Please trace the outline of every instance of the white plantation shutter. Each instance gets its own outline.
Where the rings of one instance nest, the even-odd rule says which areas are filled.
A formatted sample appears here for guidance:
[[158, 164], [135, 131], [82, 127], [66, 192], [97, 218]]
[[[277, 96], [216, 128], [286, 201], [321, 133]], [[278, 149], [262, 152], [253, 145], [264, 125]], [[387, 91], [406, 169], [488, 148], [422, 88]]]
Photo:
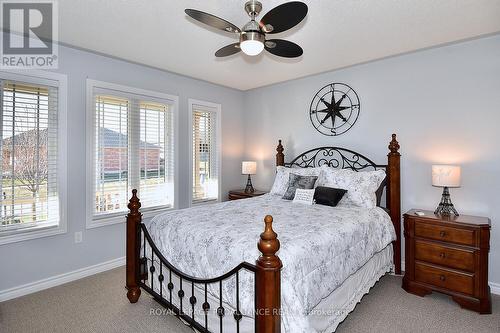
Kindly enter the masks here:
[[100, 215], [109, 212], [125, 211], [127, 202], [128, 190], [128, 127], [129, 101], [126, 99], [103, 95], [96, 95], [94, 100], [95, 102], [95, 141], [94, 152], [95, 168], [94, 172], [95, 214]]
[[171, 101], [140, 95], [107, 89], [93, 87], [93, 98], [95, 105], [94, 116], [94, 132], [93, 177], [95, 181], [90, 200], [96, 204], [92, 206], [93, 220], [105, 219], [115, 215], [122, 216], [127, 209], [127, 205], [132, 189], [138, 189], [138, 194], [141, 200], [143, 210], [174, 207], [174, 122]]
[[213, 200], [217, 200], [219, 196], [218, 190], [219, 186], [219, 159], [217, 139], [217, 110], [213, 108], [202, 105], [193, 104], [192, 109], [192, 148], [193, 182], [192, 197], [193, 203]]
[[139, 143], [140, 153], [140, 192], [141, 198], [148, 206], [168, 206], [173, 204], [173, 182], [174, 166], [173, 162], [174, 156], [172, 129], [173, 129], [173, 116], [167, 105], [157, 103], [145, 102], [140, 102], [140, 139]]
[[1, 110], [0, 132], [1, 154], [0, 173], [1, 177], [0, 190], [0, 230], [7, 230], [33, 226], [56, 225], [60, 223], [59, 208], [57, 171], [58, 159], [58, 87], [5, 80], [0, 80]]

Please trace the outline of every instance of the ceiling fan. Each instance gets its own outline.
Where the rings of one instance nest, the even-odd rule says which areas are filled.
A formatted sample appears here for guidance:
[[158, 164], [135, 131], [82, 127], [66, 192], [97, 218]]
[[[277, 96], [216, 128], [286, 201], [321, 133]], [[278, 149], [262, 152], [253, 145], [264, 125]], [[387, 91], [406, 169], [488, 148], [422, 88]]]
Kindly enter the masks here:
[[266, 34], [271, 34], [283, 32], [295, 26], [301, 22], [307, 14], [308, 8], [305, 3], [298, 1], [287, 2], [272, 9], [266, 14], [262, 18], [259, 23], [254, 20], [260, 13], [262, 9], [262, 4], [258, 1], [252, 0], [245, 3], [244, 7], [251, 20], [240, 29], [235, 25], [214, 15], [193, 9], [185, 9], [185, 13], [194, 19], [215, 28], [231, 33], [239, 34], [239, 42], [228, 45], [216, 51], [215, 57], [226, 57], [237, 53], [241, 50], [246, 54], [250, 56], [255, 56], [261, 53], [264, 49], [273, 54], [278, 56], [290, 58], [300, 57], [303, 53], [302, 47], [290, 41], [279, 39], [266, 39]]

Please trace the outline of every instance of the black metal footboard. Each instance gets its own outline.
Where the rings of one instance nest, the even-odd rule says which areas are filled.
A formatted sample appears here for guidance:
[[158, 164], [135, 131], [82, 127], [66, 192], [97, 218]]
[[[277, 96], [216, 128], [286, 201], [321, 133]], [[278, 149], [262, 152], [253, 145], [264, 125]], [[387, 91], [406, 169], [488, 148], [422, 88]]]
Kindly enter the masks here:
[[[240, 332], [240, 323], [243, 317], [240, 308], [240, 270], [247, 270], [255, 274], [257, 267], [247, 262], [243, 262], [228, 272], [218, 277], [207, 279], [201, 279], [190, 276], [182, 272], [171, 264], [161, 253], [153, 241], [145, 225], [141, 223], [139, 228], [138, 247], [140, 262], [138, 285], [153, 296], [155, 300], [199, 332], [214, 332], [209, 330], [208, 319], [208, 313], [214, 305], [209, 303], [208, 294], [214, 294], [209, 292], [209, 286], [216, 284], [219, 294], [215, 296], [219, 302], [216, 313], [219, 318], [219, 327], [218, 332], [222, 333], [226, 331], [223, 324], [223, 317], [230, 315], [224, 307], [223, 296], [223, 281], [235, 276], [235, 310], [232, 314], [235, 321], [236, 332]], [[198, 310], [204, 314], [204, 322], [200, 323], [195, 320], [195, 314]], [[201, 302], [195, 295], [196, 288], [205, 295]], [[173, 291], [178, 288], [177, 295]], [[177, 304], [173, 302], [177, 296]], [[178, 286], [174, 285], [178, 280]]]
[[[227, 332], [229, 328], [224, 326], [224, 318], [228, 318], [225, 323], [232, 321], [225, 312], [227, 308], [231, 308], [235, 324], [236, 332], [240, 332], [240, 328], [243, 317], [240, 296], [241, 287], [249, 286], [241, 272], [248, 272], [254, 281], [252, 288], [254, 295], [254, 307], [245, 304], [243, 310], [253, 313], [255, 325], [254, 329], [256, 333], [280, 333], [281, 327], [281, 276], [282, 262], [276, 254], [281, 246], [272, 226], [273, 218], [268, 214], [264, 219], [265, 226], [257, 246], [261, 254], [254, 265], [243, 262], [228, 272], [218, 277], [207, 279], [196, 278], [184, 273], [169, 262], [160, 252], [142, 221], [142, 215], [140, 211], [141, 203], [134, 188], [128, 205], [129, 211], [127, 216], [126, 235], [126, 281], [127, 297], [132, 304], [138, 302], [141, 294], [141, 289], [147, 291], [157, 301], [190, 326], [200, 332], [211, 332], [219, 326], [218, 333]], [[209, 325], [209, 312], [212, 305], [209, 301], [210, 294], [212, 302], [218, 303], [216, 309], [215, 323]], [[223, 293], [223, 282], [231, 284], [234, 276], [234, 290], [226, 288], [226, 298]], [[197, 299], [196, 294], [198, 294], [203, 301]], [[177, 285], [177, 295], [173, 292]], [[198, 317], [198, 310], [202, 311]]]

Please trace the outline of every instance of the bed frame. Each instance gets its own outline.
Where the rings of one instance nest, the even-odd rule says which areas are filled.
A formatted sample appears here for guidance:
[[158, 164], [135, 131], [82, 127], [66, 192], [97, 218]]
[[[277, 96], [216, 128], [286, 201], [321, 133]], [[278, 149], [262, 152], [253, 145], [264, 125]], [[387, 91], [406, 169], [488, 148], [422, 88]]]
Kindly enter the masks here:
[[[212, 306], [217, 306], [216, 312], [220, 319], [219, 332], [224, 332], [223, 316], [233, 315], [236, 331], [239, 332], [242, 315], [239, 302], [239, 274], [243, 269], [255, 273], [255, 333], [281, 333], [281, 262], [276, 254], [281, 246], [272, 226], [273, 218], [269, 215], [264, 217], [265, 226], [258, 242], [258, 248], [261, 253], [255, 264], [243, 262], [230, 271], [218, 277], [207, 279], [201, 279], [187, 275], [178, 269], [164, 257], [154, 243], [142, 221], [141, 203], [134, 188], [128, 207], [126, 234], [126, 281], [127, 297], [131, 303], [136, 303], [141, 295], [141, 288], [153, 296], [153, 298], [198, 331], [209, 333], [207, 315]], [[382, 169], [386, 169], [386, 179], [377, 193], [377, 204], [381, 207], [381, 198], [385, 188], [386, 198], [386, 207], [396, 230], [397, 240], [393, 242], [395, 273], [401, 275], [401, 225], [400, 196], [400, 161], [399, 144], [394, 133], [389, 145], [388, 162], [383, 165], [376, 164], [364, 156], [351, 150], [337, 147], [323, 147], [310, 150], [299, 155], [289, 163], [285, 163], [284, 149], [280, 139], [277, 147], [276, 166], [307, 167], [314, 167], [326, 164], [332, 167], [357, 171]], [[236, 281], [236, 310], [230, 315], [224, 307], [223, 298], [223, 281], [235, 277]], [[219, 291], [219, 304], [210, 304], [207, 297], [207, 285], [215, 285]], [[204, 312], [204, 322], [196, 322], [194, 313], [199, 309]], [[173, 303], [174, 281], [179, 281], [177, 296], [178, 306]], [[204, 300], [198, 300], [195, 296], [195, 287], [204, 292]], [[159, 293], [154, 287], [156, 283], [160, 284]]]

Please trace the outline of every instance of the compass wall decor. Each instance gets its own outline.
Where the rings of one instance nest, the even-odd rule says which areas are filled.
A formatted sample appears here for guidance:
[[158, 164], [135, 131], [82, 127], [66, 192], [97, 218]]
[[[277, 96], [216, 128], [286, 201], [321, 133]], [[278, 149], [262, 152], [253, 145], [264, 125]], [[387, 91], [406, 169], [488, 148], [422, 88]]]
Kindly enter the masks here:
[[349, 85], [342, 83], [332, 83], [325, 86], [318, 91], [311, 102], [310, 109], [310, 120], [314, 127], [321, 133], [328, 136], [336, 136], [345, 133], [352, 127], [359, 117], [360, 109], [360, 102], [357, 94]]

